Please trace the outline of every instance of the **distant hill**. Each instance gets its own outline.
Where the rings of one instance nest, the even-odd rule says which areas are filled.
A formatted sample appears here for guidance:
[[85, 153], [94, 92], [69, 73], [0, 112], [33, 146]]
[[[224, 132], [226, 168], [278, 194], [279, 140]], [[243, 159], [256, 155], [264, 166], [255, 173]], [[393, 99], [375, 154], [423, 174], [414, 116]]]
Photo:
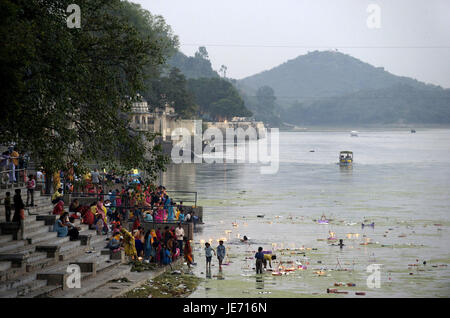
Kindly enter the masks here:
[[[379, 124], [390, 122], [409, 122], [413, 120], [418, 123], [450, 123], [450, 117], [448, 111], [450, 107], [449, 90], [445, 90], [438, 86], [423, 83], [411, 78], [393, 75], [382, 68], [375, 67], [343, 53], [331, 51], [314, 51], [286, 62], [270, 70], [239, 80], [238, 87], [248, 95], [253, 94], [259, 87], [268, 86], [274, 90], [282, 121], [295, 124], [304, 123], [314, 124], [339, 123], [343, 124], [357, 122]], [[441, 117], [437, 116], [435, 112], [441, 113]], [[331, 114], [337, 118], [331, 119]]]
[[329, 98], [324, 98], [311, 103], [296, 103], [290, 108], [282, 112], [282, 118], [288, 122], [305, 125], [339, 125], [354, 124], [358, 125], [371, 124], [379, 124], [383, 125], [396, 124], [450, 124], [450, 90], [427, 88], [419, 88], [403, 84], [396, 84], [391, 87], [374, 90], [362, 90], [355, 93]]

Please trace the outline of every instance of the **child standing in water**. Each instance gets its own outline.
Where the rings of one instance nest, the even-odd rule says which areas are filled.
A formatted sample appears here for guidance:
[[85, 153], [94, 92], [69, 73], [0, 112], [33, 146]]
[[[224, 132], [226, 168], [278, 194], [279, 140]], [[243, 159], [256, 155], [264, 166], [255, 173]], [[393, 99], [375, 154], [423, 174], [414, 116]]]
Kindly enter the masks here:
[[255, 255], [256, 263], [256, 274], [261, 274], [263, 273], [262, 269], [264, 257], [264, 254], [262, 253], [263, 249], [264, 248], [260, 247], [259, 246], [258, 251]]
[[219, 244], [216, 249], [217, 249], [217, 255], [219, 263], [219, 270], [222, 270], [222, 263], [225, 257], [226, 251], [225, 247], [222, 240], [221, 241], [220, 239]]
[[209, 268], [210, 270], [211, 265], [212, 253], [214, 252], [215, 256], [216, 254], [215, 250], [211, 247], [209, 243], [207, 243], [209, 242], [205, 243], [205, 249], [206, 265], [207, 269]]

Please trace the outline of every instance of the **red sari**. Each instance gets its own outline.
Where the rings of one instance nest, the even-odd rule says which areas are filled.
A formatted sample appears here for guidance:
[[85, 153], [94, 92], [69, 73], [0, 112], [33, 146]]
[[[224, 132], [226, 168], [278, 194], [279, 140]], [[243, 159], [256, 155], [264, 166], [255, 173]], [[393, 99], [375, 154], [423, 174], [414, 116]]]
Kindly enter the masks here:
[[64, 211], [64, 203], [61, 199], [55, 206], [53, 210], [53, 214], [56, 215], [61, 215]]

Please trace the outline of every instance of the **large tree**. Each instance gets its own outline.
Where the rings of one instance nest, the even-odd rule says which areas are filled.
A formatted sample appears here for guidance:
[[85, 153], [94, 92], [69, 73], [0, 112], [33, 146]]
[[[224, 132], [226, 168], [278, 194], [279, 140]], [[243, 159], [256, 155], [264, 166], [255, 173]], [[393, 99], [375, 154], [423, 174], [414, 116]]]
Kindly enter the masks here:
[[0, 2], [0, 71], [2, 79], [1, 94], [2, 98], [1, 143], [16, 143], [21, 149], [28, 150], [34, 159], [50, 172], [65, 168], [68, 162], [76, 162], [78, 167], [82, 167], [85, 163], [94, 161], [112, 165], [118, 164], [125, 169], [136, 168], [146, 169], [150, 177], [156, 177], [157, 172], [166, 163], [157, 147], [150, 147], [149, 143], [155, 136], [134, 131], [130, 128], [127, 113], [136, 94], [144, 88], [144, 67], [157, 66], [164, 63], [164, 49], [161, 44], [142, 33], [128, 21], [126, 3], [119, 0], [80, 0], [76, 2], [81, 9], [81, 28], [69, 28], [66, 22], [67, 16], [66, 9], [73, 0], [5, 0]]

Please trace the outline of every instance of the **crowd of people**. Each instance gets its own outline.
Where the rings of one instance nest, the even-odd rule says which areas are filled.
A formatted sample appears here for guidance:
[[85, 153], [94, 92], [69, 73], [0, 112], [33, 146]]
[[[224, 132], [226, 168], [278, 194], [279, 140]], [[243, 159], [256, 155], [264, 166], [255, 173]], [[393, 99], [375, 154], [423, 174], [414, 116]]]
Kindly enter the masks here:
[[[135, 260], [165, 265], [170, 264], [179, 257], [184, 257], [189, 267], [194, 263], [193, 254], [191, 244], [184, 231], [182, 224], [191, 222], [195, 224], [199, 219], [191, 209], [184, 206], [182, 200], [177, 204], [168, 194], [164, 186], [155, 187], [152, 183], [146, 185], [143, 181], [121, 185], [119, 189], [104, 191], [101, 185], [101, 177], [96, 168], [90, 175], [89, 181], [84, 189], [89, 194], [95, 194], [90, 204], [80, 204], [80, 201], [88, 202], [91, 196], [87, 195], [88, 201], [76, 198], [71, 202], [68, 213], [64, 208], [64, 193], [68, 192], [62, 186], [60, 180], [61, 175], [55, 174], [53, 180], [56, 190], [51, 197], [53, 208], [53, 215], [58, 216], [52, 229], [60, 237], [70, 237], [70, 240], [79, 240], [80, 227], [75, 225], [75, 220], [80, 219], [81, 224], [87, 224], [90, 229], [95, 229], [98, 235], [105, 235], [107, 242], [106, 248], [115, 251], [123, 248], [126, 255]], [[14, 208], [13, 222], [18, 222], [20, 232], [23, 236], [24, 210], [26, 206], [34, 206], [34, 192], [38, 176], [30, 175], [26, 178], [27, 196], [26, 205], [23, 201], [20, 189], [15, 190], [15, 195], [11, 203], [10, 192], [7, 192], [4, 202], [7, 222], [11, 222], [11, 213]], [[154, 224], [153, 229], [145, 231], [142, 224], [150, 221]], [[114, 175], [106, 176], [119, 186], [122, 180]], [[133, 224], [131, 232], [124, 227], [129, 221]], [[164, 223], [177, 223], [176, 227], [170, 227]]]
[[[164, 186], [156, 187], [150, 184], [139, 183], [106, 192], [96, 192], [95, 201], [87, 205], [80, 204], [80, 200], [85, 198], [76, 198], [71, 202], [68, 213], [64, 212], [63, 189], [59, 187], [52, 196], [52, 203], [54, 204], [53, 215], [59, 215], [54, 227], [59, 236], [70, 236], [71, 240], [78, 239], [79, 229], [74, 224], [74, 219], [80, 219], [81, 223], [89, 225], [89, 229], [95, 229], [98, 235], [103, 235], [107, 236], [108, 243], [106, 247], [113, 251], [123, 248], [126, 255], [135, 260], [165, 265], [170, 264], [179, 257], [184, 257], [189, 267], [193, 262], [193, 256], [190, 241], [186, 238], [182, 224], [188, 222], [198, 222], [198, 217], [183, 206], [183, 202], [177, 203], [172, 200]], [[154, 229], [145, 231], [142, 225], [147, 222], [155, 223]], [[122, 225], [129, 221], [133, 224], [131, 232]], [[164, 223], [176, 223], [177, 221], [179, 226], [170, 228]], [[102, 191], [101, 187], [97, 187], [97, 191]]]
[[2, 153], [0, 157], [0, 171], [2, 174], [0, 180], [0, 182], [5, 183], [15, 183], [21, 180], [25, 179], [24, 169], [27, 169], [28, 163], [30, 158], [28, 153], [20, 154], [19, 149], [15, 146], [10, 146], [7, 150]]

